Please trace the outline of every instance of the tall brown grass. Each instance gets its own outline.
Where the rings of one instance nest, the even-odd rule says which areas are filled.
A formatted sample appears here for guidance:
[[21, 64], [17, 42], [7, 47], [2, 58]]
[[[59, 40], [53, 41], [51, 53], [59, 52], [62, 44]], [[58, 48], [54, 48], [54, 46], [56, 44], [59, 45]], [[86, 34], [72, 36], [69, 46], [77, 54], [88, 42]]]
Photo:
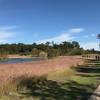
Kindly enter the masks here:
[[27, 75], [21, 75], [23, 76], [14, 77], [14, 78], [7, 81], [3, 84], [0, 84], [0, 97], [5, 96], [14, 95], [12, 94], [17, 94], [22, 91], [25, 91], [23, 92], [27, 91], [27, 87], [30, 86], [34, 87], [35, 86], [36, 86], [38, 82], [42, 82], [42, 81], [46, 80], [46, 76], [45, 75], [39, 76], [32, 76], [34, 77]]

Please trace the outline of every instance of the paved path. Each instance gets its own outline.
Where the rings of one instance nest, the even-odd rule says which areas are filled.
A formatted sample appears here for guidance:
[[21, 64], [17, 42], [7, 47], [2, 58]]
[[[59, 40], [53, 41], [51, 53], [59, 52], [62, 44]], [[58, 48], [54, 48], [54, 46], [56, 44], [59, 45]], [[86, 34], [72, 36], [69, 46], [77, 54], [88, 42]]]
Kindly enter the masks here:
[[100, 100], [100, 84], [98, 87], [90, 98], [89, 100]]

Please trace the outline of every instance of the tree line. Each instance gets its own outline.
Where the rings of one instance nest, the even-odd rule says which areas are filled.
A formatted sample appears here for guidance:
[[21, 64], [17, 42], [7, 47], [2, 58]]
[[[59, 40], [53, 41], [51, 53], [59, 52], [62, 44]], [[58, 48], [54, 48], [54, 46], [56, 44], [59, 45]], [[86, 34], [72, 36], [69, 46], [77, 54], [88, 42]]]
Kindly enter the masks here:
[[39, 44], [35, 43], [31, 44], [25, 44], [21, 43], [15, 44], [1, 44], [0, 47], [0, 54], [16, 54], [25, 55], [40, 56], [47, 56], [49, 58], [57, 56], [73, 55], [80, 55], [84, 53], [96, 53], [98, 52], [93, 49], [89, 50], [84, 50], [84, 49], [80, 47], [79, 43], [75, 41], [69, 42], [65, 41], [59, 44], [52, 42], [48, 42]]

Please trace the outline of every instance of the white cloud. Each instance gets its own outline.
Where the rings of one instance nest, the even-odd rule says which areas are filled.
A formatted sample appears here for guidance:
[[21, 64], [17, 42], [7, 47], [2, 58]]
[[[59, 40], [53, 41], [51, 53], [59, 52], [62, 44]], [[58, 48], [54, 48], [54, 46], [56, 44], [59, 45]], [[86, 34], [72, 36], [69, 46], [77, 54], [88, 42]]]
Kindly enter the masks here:
[[85, 29], [81, 28], [75, 28], [68, 30], [68, 31], [61, 34], [55, 37], [50, 38], [41, 40], [36, 42], [39, 43], [44, 43], [48, 41], [50, 42], [55, 41], [53, 42], [59, 43], [65, 41], [70, 41], [74, 39], [76, 37], [72, 35], [74, 34], [72, 33], [79, 33], [83, 31]]
[[0, 31], [4, 31], [16, 29], [18, 27], [16, 26], [1, 26], [0, 29]]
[[0, 31], [0, 39], [5, 39], [13, 37], [15, 35], [11, 32], [3, 31]]
[[15, 32], [11, 31], [16, 28], [14, 27], [16, 26], [6, 26], [8, 27], [2, 26], [4, 27], [0, 27], [0, 43], [4, 43], [9, 42], [7, 41], [15, 36]]
[[38, 41], [38, 43], [44, 43], [48, 41], [50, 42], [55, 41], [53, 42], [59, 43], [65, 41], [69, 41], [73, 39], [75, 37], [70, 36], [68, 33], [64, 33], [56, 37], [51, 38]]
[[85, 42], [80, 44], [82, 48], [83, 47], [85, 49], [93, 49], [93, 48], [97, 50], [99, 50], [99, 43], [94, 41], [95, 42]]
[[1, 31], [0, 32], [0, 43], [4, 43], [7, 42], [7, 41], [15, 36], [15, 33], [13, 32]]
[[82, 28], [73, 28], [68, 31], [70, 33], [79, 33], [84, 31], [84, 29]]

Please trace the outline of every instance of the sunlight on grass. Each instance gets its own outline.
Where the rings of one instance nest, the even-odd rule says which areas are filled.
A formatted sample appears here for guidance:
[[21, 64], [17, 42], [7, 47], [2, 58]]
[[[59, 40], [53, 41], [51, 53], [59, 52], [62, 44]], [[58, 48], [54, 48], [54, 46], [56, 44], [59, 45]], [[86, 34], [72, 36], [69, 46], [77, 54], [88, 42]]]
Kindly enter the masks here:
[[[58, 71], [53, 72], [49, 74], [48, 75], [48, 79], [53, 80], [59, 81], [63, 81], [64, 82], [65, 81], [66, 82], [70, 80], [78, 82], [80, 84], [92, 84], [96, 82], [98, 80], [94, 77], [85, 77], [79, 76], [75, 74], [77, 72], [73, 69], [71, 69], [70, 67], [65, 69]], [[92, 72], [91, 76], [94, 75]]]
[[91, 77], [87, 77], [77, 76], [72, 76], [70, 80], [72, 80], [78, 82], [80, 84], [88, 84], [86, 85], [91, 84], [92, 84], [97, 81], [96, 78]]
[[47, 78], [51, 80], [62, 81], [69, 80], [75, 73], [75, 71], [69, 67], [68, 68], [57, 71], [53, 72], [48, 74]]

